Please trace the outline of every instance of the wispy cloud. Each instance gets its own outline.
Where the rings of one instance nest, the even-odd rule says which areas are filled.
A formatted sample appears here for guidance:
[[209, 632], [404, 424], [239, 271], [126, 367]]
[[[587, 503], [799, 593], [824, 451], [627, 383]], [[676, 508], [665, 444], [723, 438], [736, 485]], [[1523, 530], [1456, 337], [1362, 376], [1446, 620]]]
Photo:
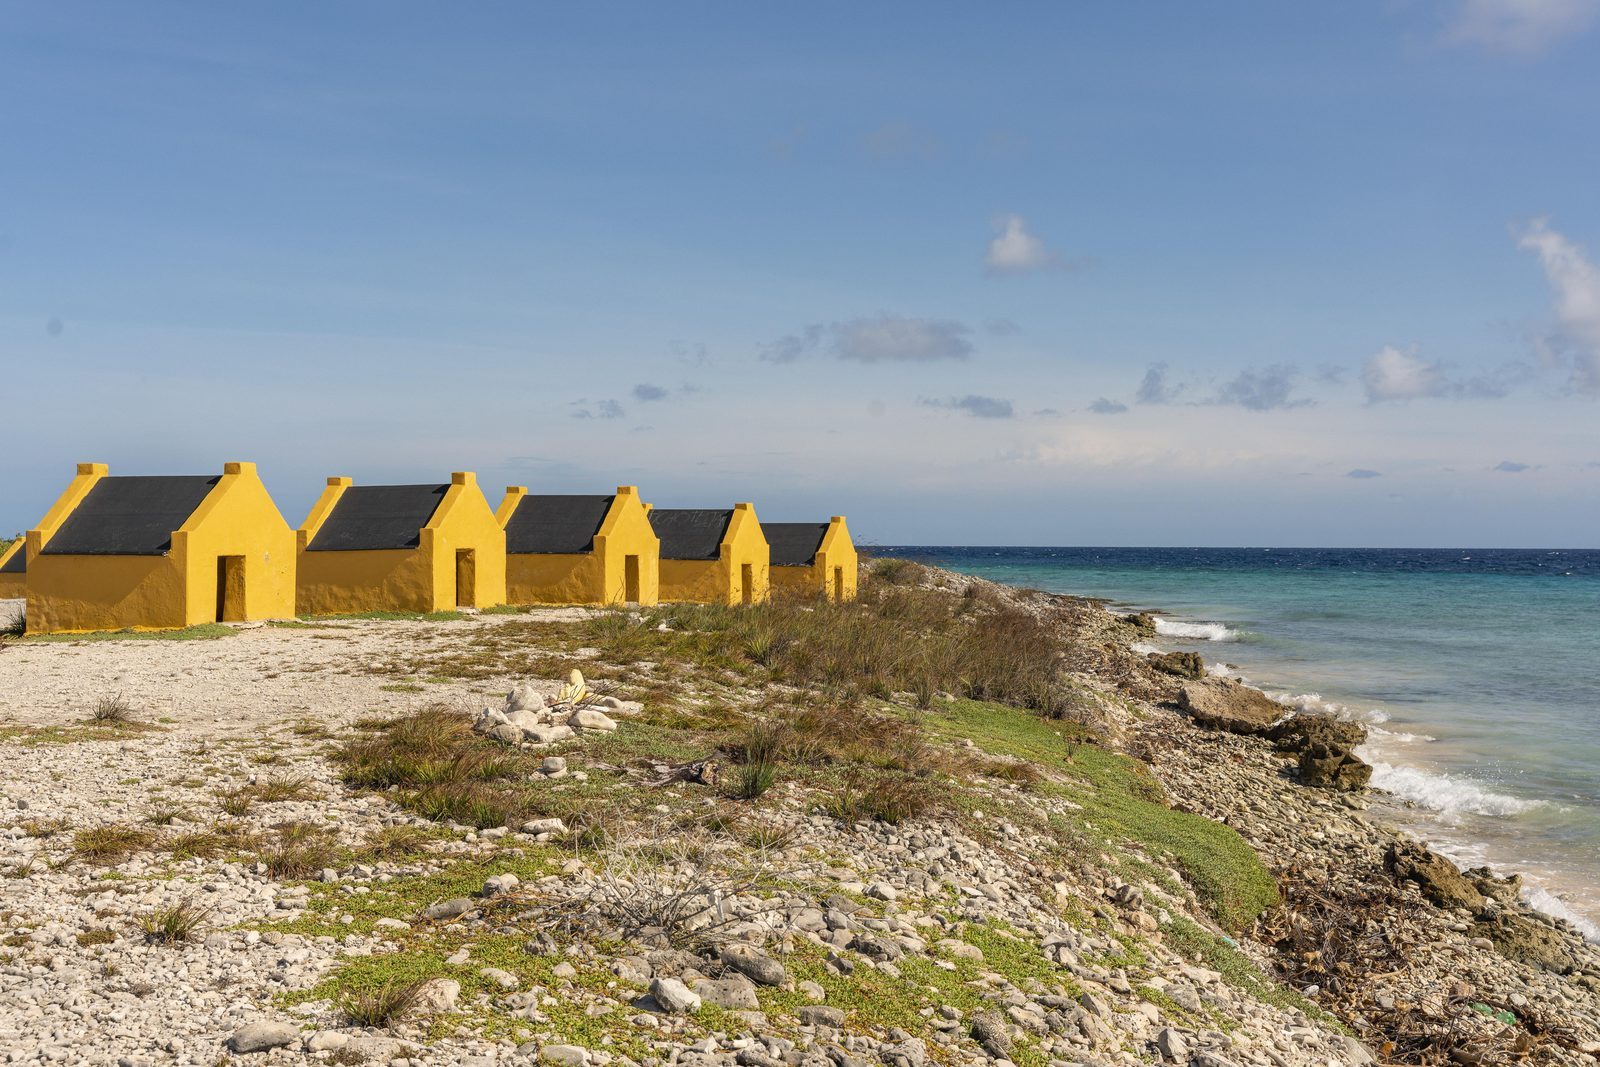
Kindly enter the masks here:
[[1088, 411], [1096, 414], [1107, 415], [1121, 414], [1127, 412], [1129, 409], [1127, 404], [1104, 397], [1100, 397], [1088, 405]]
[[1296, 368], [1287, 364], [1276, 364], [1271, 366], [1243, 370], [1236, 377], [1220, 386], [1211, 403], [1227, 406], [1238, 406], [1254, 411], [1267, 411], [1307, 406], [1313, 402], [1308, 399], [1296, 399], [1291, 395], [1298, 376]]
[[1168, 365], [1164, 363], [1156, 363], [1148, 367], [1136, 391], [1135, 402], [1141, 404], [1165, 404], [1173, 402], [1182, 391], [1183, 386], [1172, 383], [1168, 376]]
[[912, 161], [927, 161], [935, 158], [941, 153], [942, 147], [939, 139], [929, 132], [904, 122], [887, 122], [868, 132], [861, 139], [861, 148], [870, 159], [881, 162]]
[[1345, 476], [1347, 478], [1361, 480], [1374, 479], [1382, 477], [1382, 473], [1375, 470], [1364, 468], [1356, 468], [1349, 471]]
[[625, 413], [620, 403], [613, 399], [602, 399], [592, 403], [585, 398], [571, 402], [571, 406], [575, 409], [571, 413], [573, 418], [588, 419], [614, 419], [622, 417]]
[[1583, 248], [1548, 226], [1547, 220], [1537, 219], [1524, 228], [1518, 239], [1520, 247], [1533, 251], [1538, 255], [1554, 299], [1554, 309], [1559, 332], [1546, 346], [1554, 353], [1571, 357], [1572, 363], [1572, 389], [1587, 394], [1600, 394], [1600, 269], [1587, 256]]
[[650, 402], [662, 400], [669, 395], [669, 390], [661, 386], [648, 383], [641, 383], [633, 387], [632, 393], [635, 399], [641, 402]]
[[946, 399], [922, 399], [918, 402], [924, 406], [948, 409], [964, 413], [978, 418], [995, 419], [1009, 419], [1014, 417], [1014, 407], [1010, 400], [970, 394], [963, 397], [954, 397]]
[[1529, 464], [1507, 460], [1503, 460], [1492, 469], [1498, 472], [1515, 474], [1525, 472], [1534, 468]]
[[1061, 269], [1066, 266], [1059, 254], [1049, 248], [1043, 240], [1028, 230], [1026, 223], [1020, 215], [1010, 214], [997, 218], [994, 223], [996, 233], [988, 245], [985, 257], [985, 270], [992, 275], [1020, 275], [1048, 269]]
[[1600, 12], [1600, 0], [1459, 0], [1446, 32], [1447, 39], [1454, 43], [1475, 45], [1502, 52], [1529, 55], [1540, 53], [1563, 39], [1583, 33], [1593, 25]]
[[786, 364], [825, 349], [838, 359], [862, 363], [921, 362], [965, 359], [972, 354], [971, 328], [958, 321], [882, 314], [829, 324], [811, 324], [774, 342], [760, 354], [760, 359]]

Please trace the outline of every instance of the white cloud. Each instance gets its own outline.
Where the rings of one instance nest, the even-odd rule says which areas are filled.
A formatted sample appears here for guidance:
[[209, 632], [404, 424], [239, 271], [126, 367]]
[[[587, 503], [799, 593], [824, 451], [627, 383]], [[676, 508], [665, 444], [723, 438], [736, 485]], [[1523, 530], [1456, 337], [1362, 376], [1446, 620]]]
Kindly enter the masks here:
[[1600, 268], [1587, 258], [1583, 249], [1540, 219], [1528, 225], [1519, 236], [1519, 246], [1537, 253], [1554, 297], [1554, 309], [1560, 332], [1553, 347], [1570, 353], [1574, 362], [1572, 386], [1576, 391], [1600, 395]]
[[1586, 31], [1600, 13], [1600, 0], [1461, 0], [1447, 34], [1452, 42], [1478, 45], [1498, 51], [1523, 54], [1537, 54], [1564, 38]]
[[1418, 355], [1415, 349], [1402, 350], [1393, 346], [1385, 346], [1382, 350], [1370, 357], [1362, 368], [1361, 377], [1369, 402], [1376, 403], [1384, 401], [1443, 396], [1450, 392], [1451, 386], [1440, 365], [1427, 361]]
[[999, 275], [1018, 275], [1063, 265], [1060, 257], [1046, 246], [1042, 239], [1029, 232], [1024, 221], [1019, 215], [1011, 214], [995, 219], [996, 236], [989, 243], [985, 259], [986, 268], [989, 273]]

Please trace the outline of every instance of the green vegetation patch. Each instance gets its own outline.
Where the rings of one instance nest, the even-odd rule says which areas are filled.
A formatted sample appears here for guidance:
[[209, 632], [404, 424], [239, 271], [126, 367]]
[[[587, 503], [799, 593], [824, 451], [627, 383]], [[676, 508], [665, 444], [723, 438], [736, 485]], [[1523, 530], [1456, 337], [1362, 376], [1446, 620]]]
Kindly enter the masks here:
[[1147, 767], [1136, 760], [1095, 745], [1078, 728], [1001, 705], [969, 700], [941, 704], [928, 715], [928, 728], [937, 736], [969, 738], [989, 752], [1028, 760], [1051, 774], [1052, 780], [1035, 787], [1071, 799], [1080, 809], [1067, 816], [1087, 838], [1108, 843], [1130, 842], [1150, 854], [1165, 857], [1177, 865], [1200, 900], [1225, 929], [1241, 930], [1280, 899], [1276, 882], [1251, 846], [1232, 827], [1168, 807], [1161, 785]]
[[54, 642], [143, 641], [177, 641], [212, 640], [235, 636], [238, 632], [235, 628], [219, 623], [207, 623], [178, 629], [160, 630], [136, 630], [130, 629], [76, 633], [27, 634], [23, 641], [46, 643]]

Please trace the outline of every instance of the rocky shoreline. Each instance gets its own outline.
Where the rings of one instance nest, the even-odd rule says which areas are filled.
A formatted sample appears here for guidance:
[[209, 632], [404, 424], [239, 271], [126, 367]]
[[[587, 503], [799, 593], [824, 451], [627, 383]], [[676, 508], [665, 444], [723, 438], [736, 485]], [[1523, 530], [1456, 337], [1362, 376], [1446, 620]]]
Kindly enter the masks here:
[[[1053, 640], [1057, 665], [1045, 715], [974, 695], [884, 685], [846, 692], [816, 683], [810, 662], [775, 668], [807, 617], [774, 617], [747, 631], [715, 613], [620, 614], [565, 610], [431, 622], [326, 621], [248, 630], [218, 641], [21, 642], [0, 651], [0, 1053], [11, 1063], [341, 1063], [926, 1067], [931, 1064], [1264, 1066], [1390, 1063], [1594, 1063], [1600, 1051], [1600, 954], [1571, 927], [1521, 905], [1514, 881], [1462, 871], [1369, 816], [1354, 734], [1202, 677], [1191, 661], [1134, 652], [1142, 626], [1094, 604], [921, 569], [877, 579], [864, 628], [925, 625]], [[438, 786], [469, 764], [470, 790]], [[581, 666], [595, 692], [572, 690], [571, 667]]]

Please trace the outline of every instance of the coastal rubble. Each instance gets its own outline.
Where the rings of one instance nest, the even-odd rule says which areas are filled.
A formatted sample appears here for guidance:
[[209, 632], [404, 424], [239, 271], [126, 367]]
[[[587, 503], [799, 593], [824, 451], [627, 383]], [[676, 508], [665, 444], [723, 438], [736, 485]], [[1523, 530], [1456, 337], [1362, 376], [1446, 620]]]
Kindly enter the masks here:
[[[727, 1067], [1099, 1067], [1153, 1063], [1211, 1067], [1361, 1067], [1372, 1062], [1593, 1064], [1600, 1049], [1600, 954], [1569, 925], [1523, 906], [1515, 882], [1486, 871], [1464, 871], [1373, 820], [1362, 794], [1306, 786], [1305, 752], [1350, 753], [1360, 728], [1311, 722], [1252, 701], [1245, 734], [1203, 727], [1177, 702], [1176, 680], [1130, 648], [1135, 628], [1097, 604], [932, 574], [953, 595], [1016, 603], [1072, 636], [1063, 660], [1076, 700], [1063, 714], [1110, 728], [1066, 753], [1087, 771], [1102, 745], [1126, 744], [1152, 797], [1236, 830], [1272, 872], [1282, 901], [1242, 930], [1221, 928], [1172, 857], [1107, 838], [1077, 839], [1058, 830], [1076, 802], [1015, 760], [986, 753], [969, 739], [936, 737], [922, 755], [977, 775], [962, 806], [894, 824], [822, 811], [798, 788], [774, 787], [757, 817], [727, 799], [709, 754], [674, 749], [675, 723], [731, 715], [738, 699], [760, 711], [795, 694], [725, 685], [667, 715], [643, 701], [553, 700], [567, 686], [529, 673], [440, 673], [418, 686], [380, 668], [436, 654], [441, 664], [506, 626], [571, 626], [590, 613], [479, 617], [442, 627], [401, 622], [251, 630], [209, 649], [201, 642], [25, 643], [0, 655], [0, 690], [11, 697], [0, 732], [0, 915], [0, 1043], [12, 1062], [132, 1064], [298, 1063]], [[444, 703], [511, 756], [531, 745], [528, 789], [559, 797], [609, 779], [648, 795], [645, 822], [602, 824], [549, 813], [501, 827], [423, 817], [386, 786], [351, 787], [333, 756], [380, 720]], [[383, 989], [385, 961], [425, 968], [409, 1011], [383, 1026], [356, 1026], [335, 989], [340, 975], [363, 975], [367, 994]], [[125, 693], [144, 725], [117, 730], [75, 726], [108, 684]], [[190, 935], [163, 943], [143, 929], [197, 899], [205, 917]], [[573, 725], [580, 702], [618, 728]], [[475, 716], [464, 711], [509, 688], [502, 706]], [[914, 718], [917, 696], [884, 698]]]

